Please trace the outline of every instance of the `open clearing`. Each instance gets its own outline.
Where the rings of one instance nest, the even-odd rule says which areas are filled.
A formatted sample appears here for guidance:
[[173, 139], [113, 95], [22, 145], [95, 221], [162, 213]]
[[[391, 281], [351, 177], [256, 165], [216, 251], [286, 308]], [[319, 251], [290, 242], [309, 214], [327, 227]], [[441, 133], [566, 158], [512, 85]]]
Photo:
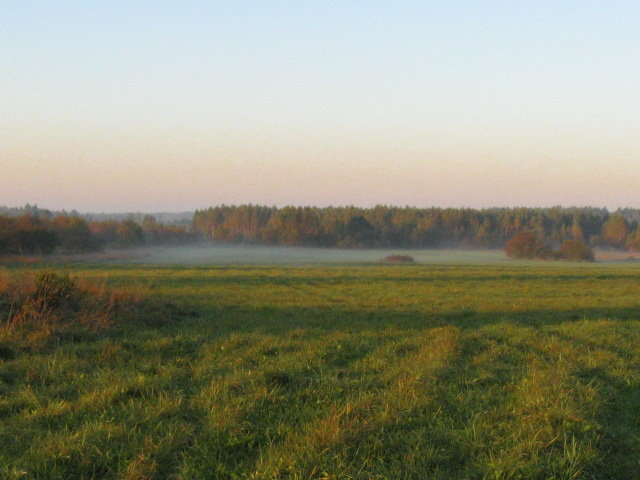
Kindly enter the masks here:
[[[202, 267], [107, 264], [67, 266], [64, 271], [117, 286], [146, 286], [155, 298], [195, 311], [196, 315], [156, 326], [126, 325], [104, 333], [70, 337], [44, 349], [27, 349], [0, 359], [0, 471], [3, 478], [254, 479], [414, 479], [521, 478], [532, 479], [640, 479], [640, 268], [635, 265], [510, 265], [230, 266]], [[40, 268], [35, 266], [4, 268], [9, 275]]]

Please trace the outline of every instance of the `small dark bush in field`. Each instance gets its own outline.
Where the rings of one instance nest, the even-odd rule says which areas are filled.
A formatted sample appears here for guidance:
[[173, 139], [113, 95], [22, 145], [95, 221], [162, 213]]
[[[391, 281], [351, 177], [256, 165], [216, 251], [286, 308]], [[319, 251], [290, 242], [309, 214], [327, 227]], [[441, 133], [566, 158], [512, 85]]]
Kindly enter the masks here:
[[409, 263], [414, 262], [414, 258], [408, 255], [389, 255], [391, 256], [387, 256], [384, 260], [387, 262], [392, 262]]
[[589, 261], [591, 262], [595, 260], [595, 255], [592, 249], [579, 240], [570, 240], [563, 242], [558, 251], [558, 257], [562, 259], [573, 260]]

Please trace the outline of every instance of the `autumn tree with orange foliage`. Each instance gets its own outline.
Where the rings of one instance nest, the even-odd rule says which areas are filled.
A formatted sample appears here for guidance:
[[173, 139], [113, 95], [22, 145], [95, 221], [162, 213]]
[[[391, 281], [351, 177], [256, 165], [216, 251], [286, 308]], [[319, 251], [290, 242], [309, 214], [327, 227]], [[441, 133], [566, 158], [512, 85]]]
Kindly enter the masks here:
[[551, 257], [551, 251], [549, 247], [545, 246], [543, 242], [533, 233], [529, 231], [525, 231], [515, 234], [507, 243], [505, 249], [507, 256], [511, 258], [524, 259], [545, 259]]

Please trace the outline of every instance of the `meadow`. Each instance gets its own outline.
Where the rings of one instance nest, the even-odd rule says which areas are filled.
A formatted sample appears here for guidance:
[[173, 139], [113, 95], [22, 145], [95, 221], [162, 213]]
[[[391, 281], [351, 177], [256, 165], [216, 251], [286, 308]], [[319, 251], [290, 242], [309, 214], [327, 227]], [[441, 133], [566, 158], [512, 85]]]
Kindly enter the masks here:
[[[143, 262], [54, 264], [47, 268], [123, 291], [141, 291], [158, 305], [179, 313], [156, 321], [120, 321], [111, 328], [62, 336], [49, 343], [25, 342], [0, 349], [0, 474], [5, 479], [427, 479], [640, 479], [640, 268], [635, 265], [597, 264], [591, 265], [510, 263], [453, 265], [446, 264], [384, 265], [380, 264], [288, 265], [158, 265], [148, 256]], [[5, 279], [40, 271], [43, 265], [6, 265], [0, 272]]]

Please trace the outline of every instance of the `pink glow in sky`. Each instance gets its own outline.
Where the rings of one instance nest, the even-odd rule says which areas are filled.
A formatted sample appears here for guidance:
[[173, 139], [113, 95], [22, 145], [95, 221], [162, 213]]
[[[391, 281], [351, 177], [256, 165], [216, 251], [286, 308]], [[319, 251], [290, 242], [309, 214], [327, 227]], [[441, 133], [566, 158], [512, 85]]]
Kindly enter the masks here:
[[182, 211], [224, 203], [323, 205], [510, 206], [640, 206], [640, 34], [634, 23], [640, 9], [635, 3], [589, 4], [582, 2], [520, 2], [480, 8], [480, 2], [404, 2], [402, 8], [359, 2], [321, 2], [315, 6], [280, 2], [227, 4], [194, 2], [187, 11], [180, 1], [141, 5], [113, 2], [106, 6], [62, 2], [47, 6], [29, 1], [0, 4], [0, 17], [5, 19], [0, 35], [0, 205], [34, 204], [85, 211]]

